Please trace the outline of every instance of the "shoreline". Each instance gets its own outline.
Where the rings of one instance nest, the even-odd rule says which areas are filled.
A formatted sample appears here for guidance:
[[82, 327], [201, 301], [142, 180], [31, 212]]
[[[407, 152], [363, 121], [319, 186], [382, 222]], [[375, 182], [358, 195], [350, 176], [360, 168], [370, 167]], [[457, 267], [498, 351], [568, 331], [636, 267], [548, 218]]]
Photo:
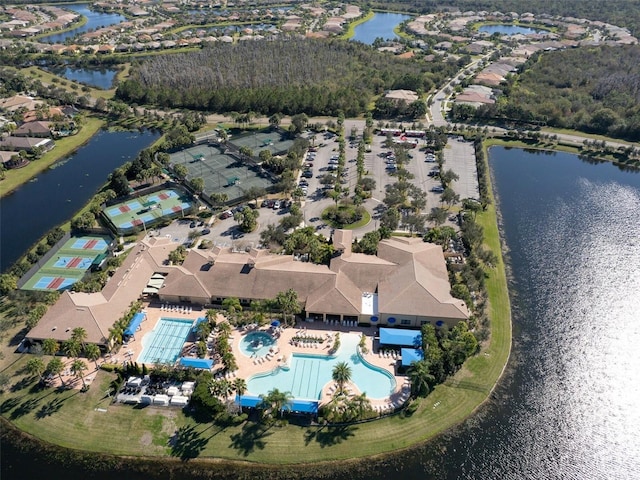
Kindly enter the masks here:
[[103, 119], [92, 116], [86, 117], [85, 123], [79, 133], [73, 136], [58, 140], [54, 149], [46, 153], [39, 159], [31, 161], [24, 167], [6, 172], [7, 176], [4, 180], [0, 182], [0, 198], [10, 194], [32, 179], [52, 166], [52, 165], [70, 155], [87, 143], [104, 127], [106, 123]]

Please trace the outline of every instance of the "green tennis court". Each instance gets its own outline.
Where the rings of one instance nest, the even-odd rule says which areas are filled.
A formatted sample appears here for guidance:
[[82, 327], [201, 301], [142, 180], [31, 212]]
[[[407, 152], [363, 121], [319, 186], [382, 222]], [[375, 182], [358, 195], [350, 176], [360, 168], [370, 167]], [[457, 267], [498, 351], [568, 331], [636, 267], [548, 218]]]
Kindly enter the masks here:
[[82, 279], [88, 270], [104, 260], [109, 246], [113, 240], [111, 237], [103, 235], [84, 235], [82, 236], [72, 236], [49, 258], [41, 266], [25, 283], [21, 288], [25, 290], [62, 290], [70, 288], [73, 284]]

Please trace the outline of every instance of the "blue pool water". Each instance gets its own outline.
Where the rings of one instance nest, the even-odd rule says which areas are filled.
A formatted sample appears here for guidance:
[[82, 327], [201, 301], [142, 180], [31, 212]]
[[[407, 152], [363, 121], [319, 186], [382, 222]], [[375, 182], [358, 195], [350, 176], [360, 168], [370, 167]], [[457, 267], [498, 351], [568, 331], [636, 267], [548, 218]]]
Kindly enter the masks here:
[[350, 334], [340, 334], [341, 346], [336, 356], [331, 357], [324, 355], [293, 354], [289, 370], [279, 367], [270, 372], [254, 375], [248, 381], [248, 392], [254, 395], [267, 394], [270, 390], [277, 388], [281, 391], [290, 392], [296, 399], [319, 400], [323, 387], [332, 380], [332, 370], [335, 364], [345, 361], [350, 366], [352, 374], [352, 380], [367, 397], [372, 399], [388, 397], [395, 388], [396, 384], [394, 377], [387, 371], [364, 362], [357, 351], [360, 335]]
[[143, 346], [143, 350], [138, 358], [137, 362], [147, 364], [162, 363], [171, 364], [175, 363], [179, 356], [183, 346], [188, 336], [193, 324], [192, 320], [165, 318], [161, 318], [156, 324], [153, 330], [145, 335], [142, 340]]
[[264, 356], [268, 353], [270, 349], [276, 345], [276, 341], [270, 334], [263, 332], [251, 332], [242, 338], [239, 346], [242, 353], [250, 357], [256, 357]]

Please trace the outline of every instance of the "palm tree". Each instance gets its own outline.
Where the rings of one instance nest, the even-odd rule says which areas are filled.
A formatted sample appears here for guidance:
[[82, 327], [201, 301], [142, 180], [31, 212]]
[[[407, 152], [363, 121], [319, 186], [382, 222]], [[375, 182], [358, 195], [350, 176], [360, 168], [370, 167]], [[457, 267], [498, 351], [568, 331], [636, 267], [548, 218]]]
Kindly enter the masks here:
[[101, 352], [98, 346], [94, 344], [87, 344], [84, 349], [85, 355], [86, 356], [88, 360], [93, 361], [95, 362], [96, 370], [98, 369], [97, 358], [98, 360], [101, 356]]
[[241, 378], [235, 378], [233, 382], [232, 381], [233, 388], [237, 394], [238, 396], [242, 396], [247, 390], [247, 385], [245, 380]]
[[60, 358], [54, 356], [48, 363], [46, 367], [46, 372], [53, 375], [58, 375], [60, 379], [61, 384], [64, 385], [64, 381], [61, 374], [64, 369], [64, 364]]
[[60, 347], [59, 342], [52, 338], [48, 338], [43, 341], [42, 345], [43, 353], [47, 354], [48, 355], [54, 355], [59, 351]]
[[367, 398], [366, 393], [360, 393], [362, 394], [352, 397], [349, 401], [349, 409], [353, 412], [355, 419], [362, 419], [367, 413], [371, 411], [371, 401]]
[[220, 390], [220, 394], [224, 399], [228, 399], [228, 397], [232, 394], [233, 390], [234, 390], [231, 382], [225, 379], [222, 379], [218, 381]]
[[279, 389], [275, 388], [269, 391], [266, 395], [261, 395], [262, 403], [265, 407], [266, 406], [270, 413], [273, 413], [273, 411], [279, 412], [281, 416], [283, 407], [291, 401], [293, 397], [290, 392], [281, 392]]
[[62, 350], [66, 356], [71, 357], [77, 358], [79, 355], [81, 350], [81, 346], [79, 342], [72, 338], [62, 343]]
[[411, 385], [412, 395], [425, 397], [429, 394], [430, 388], [434, 381], [434, 377], [430, 372], [430, 365], [428, 361], [422, 360], [421, 361], [413, 362], [409, 368], [407, 373], [409, 378], [411, 381]]
[[42, 380], [42, 375], [45, 371], [45, 367], [44, 363], [42, 359], [38, 357], [31, 358], [26, 364], [25, 368], [28, 374], [32, 376], [38, 376], [41, 382]]
[[339, 362], [333, 367], [332, 374], [332, 378], [338, 385], [340, 393], [343, 393], [344, 385], [350, 381], [352, 373], [349, 365], [345, 362]]
[[81, 379], [83, 386], [83, 390], [87, 389], [86, 388], [86, 385], [84, 381], [84, 379], [83, 372], [88, 369], [84, 361], [79, 359], [75, 359], [77, 360], [74, 360], [71, 366], [71, 372], [77, 377]]
[[81, 345], [84, 349], [85, 344], [86, 343], [84, 343], [87, 337], [87, 333], [85, 329], [81, 327], [77, 327], [72, 330], [72, 332], [71, 339], [76, 341], [81, 344]]
[[295, 290], [290, 288], [287, 291], [278, 293], [275, 299], [275, 304], [282, 312], [286, 322], [286, 317], [288, 314], [295, 315], [301, 311], [301, 307], [298, 299], [298, 295]]

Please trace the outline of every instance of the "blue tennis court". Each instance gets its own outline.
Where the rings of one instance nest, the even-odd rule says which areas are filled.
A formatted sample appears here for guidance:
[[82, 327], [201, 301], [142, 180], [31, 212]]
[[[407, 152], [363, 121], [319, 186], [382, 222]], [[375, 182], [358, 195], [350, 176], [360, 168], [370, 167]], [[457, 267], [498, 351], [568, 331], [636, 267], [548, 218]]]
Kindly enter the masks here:
[[57, 258], [54, 264], [54, 267], [59, 268], [75, 268], [83, 270], [87, 270], [93, 262], [94, 258], [80, 257], [72, 257], [62, 256]]
[[106, 250], [109, 244], [105, 240], [101, 239], [88, 239], [82, 238], [74, 241], [70, 248], [78, 250], [85, 250], [89, 249], [94, 250]]
[[137, 361], [141, 363], [150, 364], [158, 363], [165, 364], [171, 364], [175, 363], [180, 355], [183, 346], [190, 332], [194, 322], [190, 320], [167, 318], [161, 318], [156, 324], [153, 330], [146, 334], [142, 340], [143, 344], [143, 350]]
[[66, 288], [70, 286], [78, 280], [75, 278], [55, 277], [43, 276], [34, 284], [33, 289], [42, 290], [61, 290]]

